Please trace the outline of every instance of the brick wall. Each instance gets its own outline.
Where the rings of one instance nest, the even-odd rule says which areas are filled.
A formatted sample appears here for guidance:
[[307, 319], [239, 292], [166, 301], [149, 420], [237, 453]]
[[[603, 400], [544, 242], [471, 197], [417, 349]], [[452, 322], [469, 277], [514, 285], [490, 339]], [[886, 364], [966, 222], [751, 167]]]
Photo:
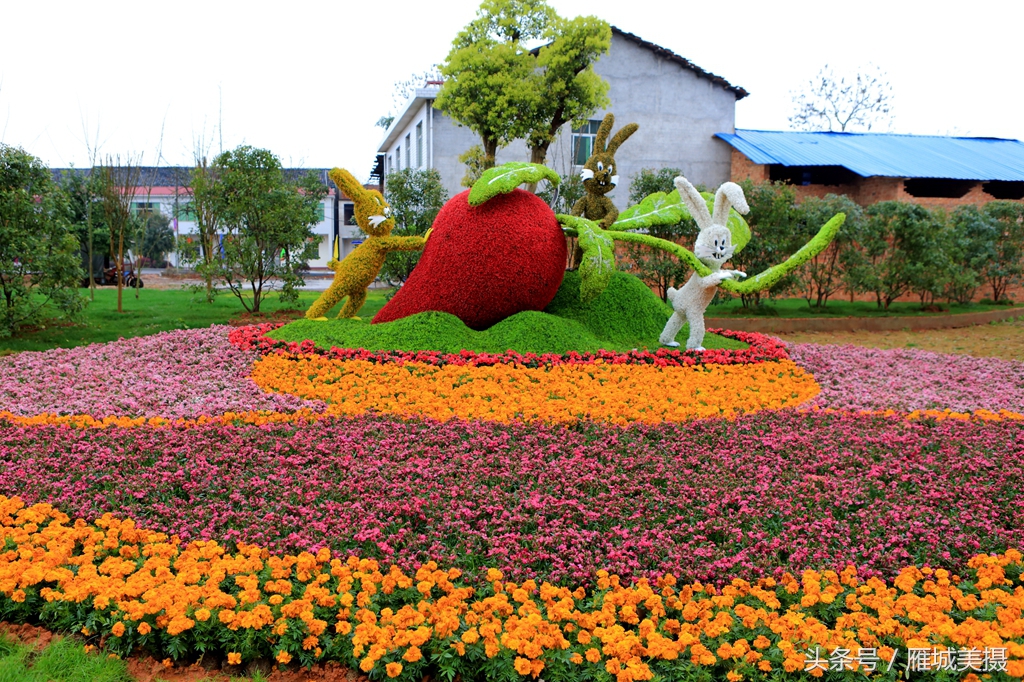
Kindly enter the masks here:
[[768, 166], [754, 163], [746, 156], [733, 147], [731, 157], [731, 174], [730, 179], [734, 182], [739, 182], [743, 180], [749, 179], [755, 182], [765, 182], [769, 180]]

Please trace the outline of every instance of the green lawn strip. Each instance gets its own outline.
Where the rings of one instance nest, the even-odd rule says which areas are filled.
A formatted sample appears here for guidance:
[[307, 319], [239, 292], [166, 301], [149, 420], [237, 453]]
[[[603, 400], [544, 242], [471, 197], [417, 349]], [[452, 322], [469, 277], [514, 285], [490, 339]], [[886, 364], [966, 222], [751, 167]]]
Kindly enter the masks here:
[[[196, 300], [192, 293], [180, 289], [168, 290], [142, 289], [137, 300], [132, 289], [125, 289], [123, 296], [123, 313], [116, 312], [116, 288], [97, 288], [95, 300], [87, 306], [81, 323], [73, 325], [57, 322], [44, 323], [43, 327], [21, 331], [15, 338], [0, 339], [0, 351], [40, 351], [61, 347], [65, 348], [153, 334], [174, 329], [203, 328], [216, 324], [223, 324], [246, 312], [237, 299], [229, 293], [221, 291], [212, 303]], [[384, 305], [386, 290], [371, 290], [360, 313], [370, 318]], [[261, 306], [261, 313], [271, 313], [297, 306], [282, 304], [276, 293], [270, 293]], [[302, 291], [297, 309], [305, 310], [319, 296], [320, 292]], [[337, 315], [340, 304], [328, 314]], [[88, 297], [88, 289], [81, 292]]]
[[1011, 306], [975, 303], [965, 305], [941, 303], [942, 312], [923, 310], [919, 302], [894, 302], [887, 311], [872, 301], [829, 300], [825, 307], [810, 306], [805, 299], [772, 299], [757, 307], [743, 308], [740, 298], [724, 298], [720, 295], [715, 303], [707, 308], [706, 317], [759, 317], [768, 316], [786, 318], [857, 317], [873, 318], [877, 317], [932, 316], [985, 312], [1011, 309]]
[[0, 682], [130, 682], [134, 679], [130, 675], [123, 660], [109, 658], [101, 652], [85, 652], [82, 642], [74, 638], [65, 638], [52, 641], [45, 649], [38, 651], [30, 646], [20, 644], [5, 638], [0, 638]]
[[[464, 349], [478, 352], [499, 353], [510, 349], [522, 353], [566, 353], [572, 351], [589, 352], [601, 349], [627, 351], [636, 348], [658, 349], [658, 339], [671, 310], [638, 279], [625, 273], [615, 273], [605, 291], [590, 304], [581, 305], [579, 295], [580, 278], [577, 272], [567, 272], [561, 288], [545, 312], [528, 311], [516, 314], [483, 331], [472, 330], [453, 315], [439, 312], [426, 312], [384, 324], [370, 325], [367, 316], [362, 320], [295, 321], [270, 333], [271, 338], [288, 341], [312, 340], [321, 348], [339, 347], [375, 350], [436, 350], [452, 354]], [[747, 344], [708, 333], [704, 347], [737, 349], [746, 348]], [[688, 332], [685, 326], [678, 339], [684, 341]]]

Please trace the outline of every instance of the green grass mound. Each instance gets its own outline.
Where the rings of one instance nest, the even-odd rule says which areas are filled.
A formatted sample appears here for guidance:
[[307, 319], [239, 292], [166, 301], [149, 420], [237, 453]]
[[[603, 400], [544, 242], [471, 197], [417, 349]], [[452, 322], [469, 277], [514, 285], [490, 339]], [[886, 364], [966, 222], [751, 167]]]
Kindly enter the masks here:
[[[516, 314], [483, 331], [472, 330], [453, 315], [440, 312], [425, 312], [388, 323], [373, 325], [364, 320], [339, 319], [324, 321], [298, 320], [269, 333], [270, 338], [287, 341], [311, 340], [319, 347], [364, 348], [368, 350], [435, 350], [447, 353], [456, 353], [464, 349], [478, 352], [497, 353], [512, 350], [522, 353], [545, 353], [590, 352], [602, 349], [624, 351], [636, 348], [656, 349], [661, 347], [657, 339], [672, 311], [637, 278], [625, 273], [615, 273], [606, 291], [588, 305], [581, 305], [579, 298], [579, 274], [568, 271], [556, 297], [544, 312], [529, 311]], [[706, 348], [740, 349], [748, 347], [744, 343], [708, 333], [704, 343]], [[685, 340], [688, 330], [684, 327], [677, 339]]]

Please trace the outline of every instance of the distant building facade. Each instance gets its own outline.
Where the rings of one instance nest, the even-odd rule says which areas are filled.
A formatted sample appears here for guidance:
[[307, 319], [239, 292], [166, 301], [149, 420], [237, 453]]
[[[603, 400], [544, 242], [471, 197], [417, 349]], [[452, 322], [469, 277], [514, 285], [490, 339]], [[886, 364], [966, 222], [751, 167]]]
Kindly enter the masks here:
[[890, 200], [913, 202], [929, 207], [952, 207], [965, 204], [979, 204], [994, 200], [1024, 201], [1024, 142], [1006, 139], [904, 135], [867, 133], [759, 131], [742, 129], [716, 135], [732, 147], [732, 180], [782, 181], [792, 185], [799, 198], [829, 194], [844, 194], [863, 206]]
[[[629, 181], [643, 168], [678, 167], [695, 183], [713, 186], [730, 179], [731, 149], [713, 136], [720, 131], [734, 131], [735, 103], [749, 93], [668, 50], [612, 26], [611, 50], [597, 61], [593, 70], [609, 82], [610, 109], [595, 112], [589, 123], [574, 131], [567, 123], [549, 149], [547, 164], [563, 175], [578, 172], [589, 154], [598, 125], [608, 110], [615, 115], [615, 130], [630, 122], [639, 123], [639, 130], [615, 153], [622, 180], [610, 196], [620, 209], [626, 208]], [[481, 142], [478, 135], [432, 107], [441, 83], [429, 82], [416, 92], [388, 129], [377, 152], [384, 157], [383, 174], [407, 168], [437, 169], [450, 196], [465, 189], [460, 183], [467, 170], [457, 157]], [[518, 140], [498, 151], [495, 162], [529, 161], [529, 152], [523, 140]]]

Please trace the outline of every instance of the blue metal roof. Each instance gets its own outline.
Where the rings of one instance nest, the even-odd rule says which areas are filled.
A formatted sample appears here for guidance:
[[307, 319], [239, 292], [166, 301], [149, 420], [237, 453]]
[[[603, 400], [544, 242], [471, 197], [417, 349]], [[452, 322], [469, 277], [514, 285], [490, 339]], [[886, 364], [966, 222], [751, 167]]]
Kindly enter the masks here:
[[757, 164], [780, 164], [786, 166], [842, 166], [864, 177], [877, 176], [912, 178], [939, 178], [988, 181], [1024, 181], [1024, 143], [1017, 140], [989, 138], [925, 136], [870, 133], [765, 131], [737, 129], [735, 134], [721, 133], [715, 134]]

